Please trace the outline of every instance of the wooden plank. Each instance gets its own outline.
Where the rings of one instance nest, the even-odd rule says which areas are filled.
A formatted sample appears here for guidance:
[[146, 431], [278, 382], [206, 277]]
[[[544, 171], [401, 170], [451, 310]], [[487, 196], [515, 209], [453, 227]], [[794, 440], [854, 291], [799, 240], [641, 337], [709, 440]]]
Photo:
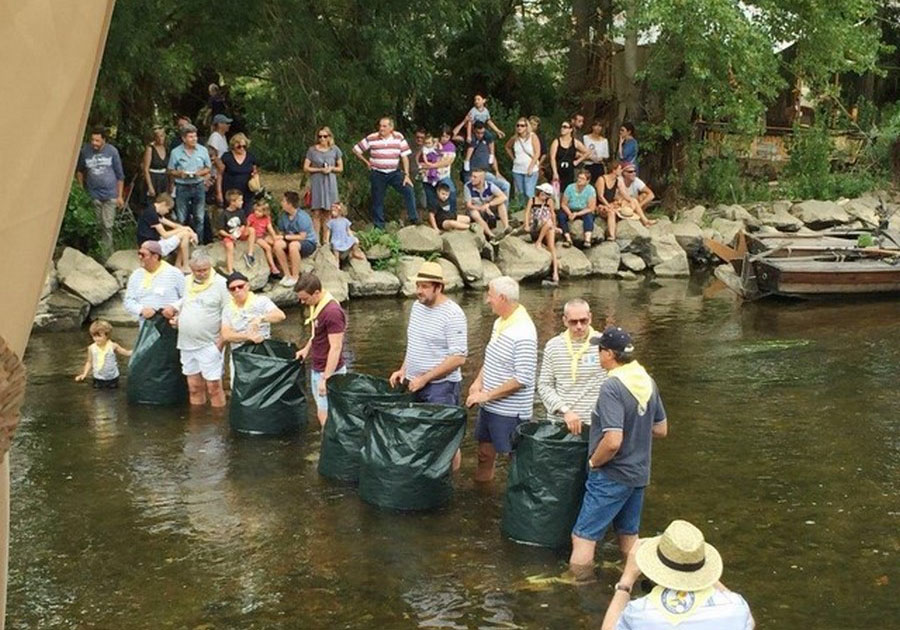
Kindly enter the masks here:
[[709, 238], [704, 238], [703, 240], [705, 247], [725, 262], [730, 262], [743, 258], [732, 248]]

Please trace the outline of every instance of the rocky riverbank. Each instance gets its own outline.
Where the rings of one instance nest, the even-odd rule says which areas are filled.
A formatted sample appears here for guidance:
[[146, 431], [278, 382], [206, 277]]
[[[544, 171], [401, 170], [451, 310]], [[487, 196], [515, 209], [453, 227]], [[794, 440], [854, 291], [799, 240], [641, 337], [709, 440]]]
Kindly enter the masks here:
[[[873, 227], [879, 223], [879, 204], [886, 210], [891, 228], [900, 230], [899, 199], [884, 193], [872, 193], [856, 199], [833, 202], [811, 200], [795, 203], [788, 201], [707, 207], [699, 205], [677, 211], [672, 219], [664, 216], [648, 229], [635, 220], [620, 221], [616, 241], [597, 242], [592, 248], [583, 249], [582, 221], [574, 221], [572, 232], [576, 247], [558, 249], [561, 278], [598, 276], [633, 281], [650, 274], [659, 277], [683, 277], [714, 262], [704, 243], [705, 238], [731, 246], [740, 231], [802, 233], [834, 227]], [[341, 301], [372, 296], [414, 295], [415, 289], [413, 278], [422, 262], [434, 259], [442, 265], [448, 290], [481, 289], [493, 278], [505, 273], [521, 281], [540, 281], [550, 275], [551, 254], [532, 245], [527, 234], [515, 232], [493, 245], [480, 232], [437, 233], [426, 225], [401, 227], [396, 233], [403, 255], [391, 262], [390, 252], [380, 246], [366, 252], [367, 260], [351, 260], [339, 269], [335, 256], [325, 247], [304, 261], [304, 269], [318, 274], [326, 288]], [[77, 329], [87, 321], [102, 317], [115, 325], [136, 324], [122, 306], [125, 285], [131, 272], [138, 266], [137, 250], [116, 251], [103, 265], [76, 250], [65, 247], [49, 269], [34, 322], [34, 330], [51, 331]], [[269, 296], [280, 306], [298, 305], [293, 291], [270, 281], [267, 266], [260, 262], [248, 269], [241, 260], [247, 243], [240, 243], [235, 254], [236, 269], [247, 275], [254, 290]], [[224, 249], [220, 242], [206, 246], [217, 269], [224, 269]], [[524, 212], [513, 214], [512, 225], [520, 225]], [[600, 219], [594, 231], [599, 234], [606, 227]], [[261, 250], [256, 252], [257, 261], [265, 261]]]

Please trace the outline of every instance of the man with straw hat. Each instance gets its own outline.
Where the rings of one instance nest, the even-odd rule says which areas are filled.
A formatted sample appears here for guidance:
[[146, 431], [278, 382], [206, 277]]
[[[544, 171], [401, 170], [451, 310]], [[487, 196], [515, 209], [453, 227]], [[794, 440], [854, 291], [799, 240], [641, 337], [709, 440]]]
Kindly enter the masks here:
[[[602, 624], [602, 630], [663, 630], [667, 629], [690, 630], [753, 630], [755, 623], [747, 603], [742, 596], [727, 589], [719, 580], [723, 567], [720, 554], [713, 546], [705, 542], [702, 532], [688, 521], [674, 519], [661, 536], [637, 542], [630, 551], [622, 576], [617, 584]], [[632, 601], [630, 596], [634, 585], [642, 573], [655, 584], [649, 594]]]
[[655, 383], [646, 371], [634, 358], [634, 347], [630, 335], [620, 327], [609, 326], [600, 336], [592, 338], [590, 343], [598, 346], [600, 365], [607, 372], [608, 378], [602, 385], [592, 416], [589, 438], [589, 468], [581, 510], [572, 532], [571, 570], [579, 579], [592, 573], [596, 543], [602, 539], [611, 523], [617, 534], [621, 553], [625, 559], [638, 536], [645, 487], [650, 483], [651, 438], [664, 438], [668, 432], [666, 414]]

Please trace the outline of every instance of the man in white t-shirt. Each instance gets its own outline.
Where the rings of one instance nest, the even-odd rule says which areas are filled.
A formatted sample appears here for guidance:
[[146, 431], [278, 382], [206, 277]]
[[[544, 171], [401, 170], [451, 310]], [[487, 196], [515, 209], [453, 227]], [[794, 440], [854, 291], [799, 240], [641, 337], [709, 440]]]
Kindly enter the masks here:
[[623, 165], [622, 173], [622, 177], [626, 190], [632, 199], [636, 199], [642, 210], [646, 210], [647, 206], [655, 199], [655, 194], [636, 174], [636, 165], [629, 163]]
[[[632, 546], [622, 576], [617, 584], [600, 630], [753, 630], [755, 622], [746, 601], [742, 596], [727, 589], [719, 580], [723, 567], [721, 556], [713, 546], [705, 542], [702, 532], [692, 524], [682, 520], [674, 520], [660, 536], [640, 541]], [[634, 600], [630, 599], [633, 587], [642, 573], [656, 585], [648, 595]]]
[[222, 314], [221, 336], [225, 342], [229, 342], [233, 350], [247, 342], [259, 344], [271, 337], [271, 324], [285, 320], [285, 314], [269, 297], [255, 294], [251, 291], [248, 278], [239, 272], [234, 272], [227, 277], [226, 282], [231, 298], [224, 307]]
[[228, 143], [226, 136], [232, 122], [232, 119], [223, 114], [216, 114], [212, 121], [212, 131], [207, 140], [207, 146], [215, 149], [219, 158], [229, 150]]

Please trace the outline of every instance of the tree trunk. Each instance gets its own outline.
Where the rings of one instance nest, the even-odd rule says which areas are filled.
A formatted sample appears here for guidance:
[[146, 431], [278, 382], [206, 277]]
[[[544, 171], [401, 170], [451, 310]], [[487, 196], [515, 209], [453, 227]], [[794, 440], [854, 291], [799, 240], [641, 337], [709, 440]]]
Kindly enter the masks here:
[[570, 37], [568, 59], [566, 74], [566, 88], [569, 99], [575, 103], [580, 103], [584, 92], [587, 86], [590, 45], [590, 26], [597, 9], [596, 4], [598, 0], [573, 0], [572, 6], [573, 28]]
[[638, 60], [638, 34], [636, 26], [636, 0], [625, 0], [624, 4], [626, 16], [625, 39], [623, 54], [623, 63], [626, 82], [626, 89], [621, 100], [620, 109], [621, 116], [620, 121], [628, 119], [634, 121], [639, 120], [638, 88], [636, 84], [636, 79]]

